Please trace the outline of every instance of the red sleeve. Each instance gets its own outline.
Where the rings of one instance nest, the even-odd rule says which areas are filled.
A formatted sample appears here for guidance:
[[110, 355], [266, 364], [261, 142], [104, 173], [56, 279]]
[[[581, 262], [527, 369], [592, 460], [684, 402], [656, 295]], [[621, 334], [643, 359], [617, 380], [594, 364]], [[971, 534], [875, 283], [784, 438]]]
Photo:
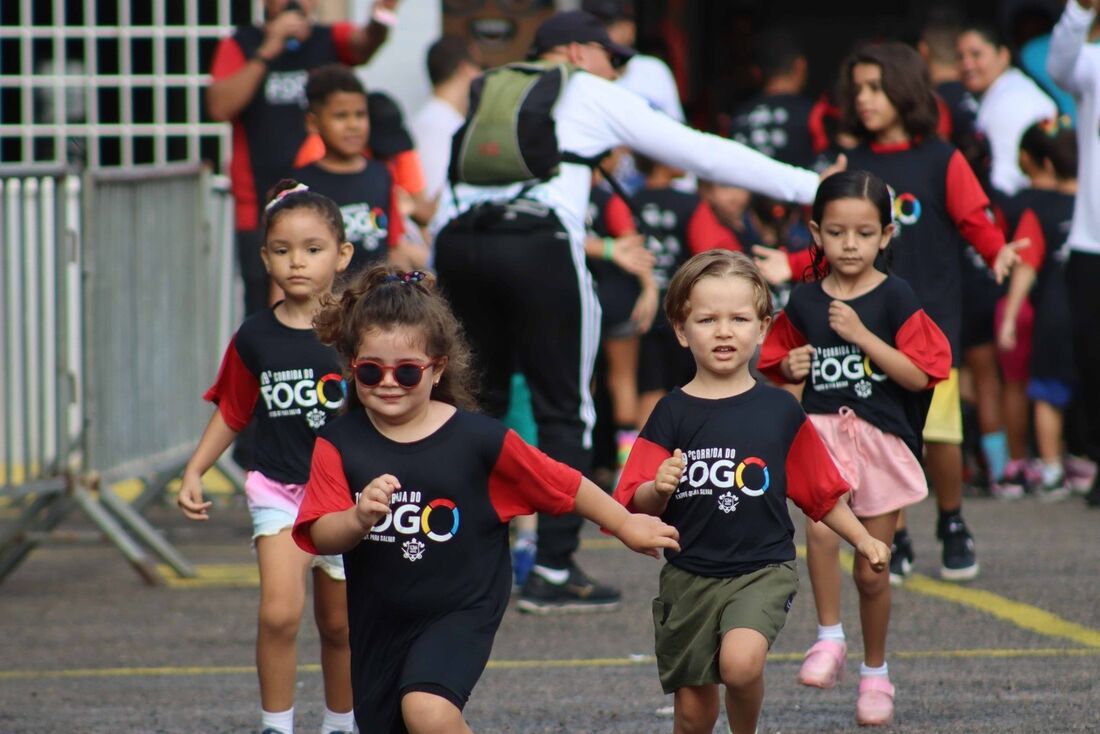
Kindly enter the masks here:
[[950, 160], [947, 171], [946, 188], [946, 202], [948, 214], [962, 235], [979, 253], [991, 267], [995, 261], [998, 253], [1005, 243], [1003, 232], [992, 221], [989, 211], [990, 203], [981, 185], [967, 161], [959, 151], [955, 151]]
[[1028, 208], [1023, 213], [1020, 218], [1012, 240], [1019, 240], [1026, 237], [1030, 240], [1030, 245], [1019, 250], [1020, 260], [1038, 271], [1044, 261], [1046, 245], [1042, 227], [1037, 215], [1032, 209]]
[[390, 170], [396, 184], [411, 195], [416, 196], [424, 192], [426, 188], [426, 182], [424, 177], [422, 161], [414, 148], [396, 153], [390, 161]]
[[701, 201], [693, 213], [687, 228], [687, 242], [689, 250], [694, 254], [714, 249], [722, 249], [736, 251], [742, 251], [741, 243], [729, 229], [721, 224], [707, 202]]
[[238, 42], [233, 37], [227, 37], [220, 41], [215, 51], [211, 66], [210, 74], [214, 81], [219, 81], [233, 75], [246, 65], [247, 61]]
[[805, 418], [788, 452], [786, 462], [787, 496], [812, 520], [819, 521], [831, 510], [842, 496], [849, 491], [848, 483], [841, 477], [827, 449], [808, 418]]
[[945, 334], [923, 310], [917, 310], [904, 322], [895, 335], [895, 347], [929, 377], [928, 389], [948, 378], [951, 367], [951, 348]]
[[622, 471], [620, 479], [613, 495], [614, 499], [631, 511], [636, 511], [633, 505], [633, 498], [639, 486], [654, 479], [661, 463], [671, 456], [672, 452], [657, 444], [639, 436], [635, 441], [627, 461]]
[[505, 435], [502, 449], [489, 478], [489, 496], [492, 504], [502, 522], [507, 522], [515, 516], [529, 514], [537, 510], [555, 515], [561, 515], [572, 511], [582, 477], [577, 470], [551, 458], [522, 440], [514, 430], [509, 429]]
[[202, 398], [216, 404], [227, 425], [236, 432], [241, 432], [251, 419], [259, 393], [259, 384], [257, 378], [247, 367], [241, 359], [236, 347], [236, 337], [234, 337], [227, 348], [214, 384], [206, 392]]
[[788, 382], [779, 367], [783, 359], [792, 349], [807, 344], [808, 340], [798, 330], [787, 317], [785, 312], [781, 312], [775, 317], [761, 348], [757, 368], [762, 373], [777, 384], [784, 384]]
[[333, 24], [331, 28], [332, 38], [335, 46], [338, 59], [343, 63], [349, 66], [353, 66], [357, 64], [358, 60], [355, 55], [351, 43], [351, 38], [354, 31], [354, 24], [345, 21]]
[[614, 195], [608, 202], [606, 206], [605, 216], [608, 232], [613, 237], [618, 237], [628, 234], [633, 234], [638, 231], [628, 206], [618, 195]]
[[792, 273], [791, 278], [792, 282], [807, 282], [813, 279], [812, 272], [813, 257], [812, 256], [812, 248], [807, 248], [794, 252], [787, 252], [788, 264]]
[[309, 533], [313, 522], [322, 516], [346, 510], [354, 505], [355, 499], [347, 483], [340, 453], [333, 444], [323, 438], [318, 438], [315, 443], [311, 463], [309, 478], [292, 532], [293, 537], [298, 546], [307, 552], [317, 556], [318, 552]]
[[324, 143], [320, 135], [315, 132], [306, 136], [295, 156], [293, 168], [299, 168], [304, 167], [319, 160], [324, 157], [326, 151]]
[[401, 240], [405, 233], [405, 223], [399, 207], [399, 199], [396, 185], [391, 187], [391, 192], [388, 216], [388, 226], [387, 241], [390, 248], [395, 247]]
[[945, 140], [950, 141], [953, 133], [953, 126], [950, 111], [945, 101], [937, 94], [935, 97], [938, 115], [937, 130], [938, 136]]
[[812, 107], [808, 119], [808, 124], [813, 152], [820, 155], [830, 147], [830, 141], [825, 120], [830, 117], [835, 118], [839, 116], [839, 111], [829, 100], [827, 94], [822, 94]]

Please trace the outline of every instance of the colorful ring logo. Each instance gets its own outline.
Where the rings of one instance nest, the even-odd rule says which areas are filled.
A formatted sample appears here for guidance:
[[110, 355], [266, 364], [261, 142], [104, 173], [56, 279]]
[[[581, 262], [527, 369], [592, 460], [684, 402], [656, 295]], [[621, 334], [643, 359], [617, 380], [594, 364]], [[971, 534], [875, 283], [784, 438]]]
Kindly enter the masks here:
[[922, 208], [919, 199], [910, 193], [904, 193], [897, 196], [894, 202], [894, 217], [897, 222], [903, 225], [911, 225], [916, 223], [920, 219]]
[[[735, 480], [738, 487], [743, 493], [749, 496], [759, 496], [765, 493], [768, 489], [770, 485], [770, 476], [768, 468], [765, 462], [761, 459], [757, 457], [750, 457], [745, 459], [738, 465], [735, 475]], [[757, 466], [761, 468], [763, 476], [763, 480], [761, 486], [757, 488], [751, 488], [747, 486], [744, 480], [744, 473], [746, 466]]]
[[[344, 403], [347, 397], [347, 385], [342, 376], [337, 373], [331, 373], [322, 377], [317, 381], [316, 386], [317, 397], [319, 404], [328, 409], [333, 410], [340, 408]], [[326, 393], [326, 386], [332, 382], [336, 382], [339, 389], [339, 399], [331, 399]]]
[[[457, 533], [459, 526], [459, 512], [454, 502], [447, 499], [437, 499], [430, 502], [423, 512], [421, 519], [421, 526], [422, 530], [429, 538], [438, 542], [444, 542], [449, 540]], [[442, 508], [451, 509], [453, 520], [452, 528], [446, 533], [437, 533], [432, 531], [430, 524], [430, 518], [432, 510], [438, 508]]]
[[887, 379], [886, 375], [882, 373], [876, 373], [874, 370], [869, 356], [865, 356], [863, 363], [866, 375], [870, 379], [876, 382], [881, 382]]

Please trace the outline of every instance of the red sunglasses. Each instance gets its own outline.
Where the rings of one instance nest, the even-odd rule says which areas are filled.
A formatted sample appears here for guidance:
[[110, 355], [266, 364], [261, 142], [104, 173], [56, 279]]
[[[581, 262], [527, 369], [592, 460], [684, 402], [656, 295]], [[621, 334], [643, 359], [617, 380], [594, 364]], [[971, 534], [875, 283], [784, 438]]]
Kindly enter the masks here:
[[351, 362], [351, 367], [356, 381], [364, 387], [372, 388], [378, 386], [383, 380], [387, 372], [392, 372], [394, 380], [402, 387], [409, 389], [414, 388], [421, 383], [424, 371], [436, 366], [438, 360], [433, 360], [423, 364], [413, 361], [402, 361], [392, 366], [385, 365], [376, 360], [366, 359]]

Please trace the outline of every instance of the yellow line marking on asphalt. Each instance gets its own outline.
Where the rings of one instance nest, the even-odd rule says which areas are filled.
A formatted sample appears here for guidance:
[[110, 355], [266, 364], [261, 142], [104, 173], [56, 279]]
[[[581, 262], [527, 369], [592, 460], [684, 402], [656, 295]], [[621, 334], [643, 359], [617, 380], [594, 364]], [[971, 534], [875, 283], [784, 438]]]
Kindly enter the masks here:
[[[169, 677], [254, 674], [255, 668], [250, 665], [231, 666], [174, 666], [140, 667], [84, 668], [56, 670], [0, 670], [0, 681], [48, 679], [155, 677]], [[891, 652], [892, 657], [915, 659], [1010, 658], [1073, 657], [1100, 657], [1100, 649], [1064, 648], [1027, 648], [1021, 649], [979, 649], [904, 651]], [[532, 670], [574, 668], [602, 668], [644, 666], [656, 664], [654, 656], [641, 654], [615, 658], [523, 660], [490, 660], [487, 667], [491, 670]], [[779, 653], [769, 655], [769, 661], [783, 663], [801, 662], [804, 653]], [[315, 673], [321, 670], [320, 664], [302, 664], [297, 668], [300, 673]]]

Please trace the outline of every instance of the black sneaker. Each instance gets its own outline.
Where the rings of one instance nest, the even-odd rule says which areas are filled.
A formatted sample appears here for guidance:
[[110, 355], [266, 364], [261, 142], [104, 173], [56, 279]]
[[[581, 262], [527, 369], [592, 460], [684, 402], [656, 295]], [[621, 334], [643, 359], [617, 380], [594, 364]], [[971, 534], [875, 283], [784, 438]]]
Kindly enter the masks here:
[[907, 533], [896, 534], [891, 546], [890, 575], [890, 585], [895, 586], [901, 586], [910, 575], [915, 557], [911, 541]]
[[597, 582], [586, 575], [577, 565], [573, 564], [569, 570], [569, 576], [563, 584], [552, 583], [543, 577], [537, 569], [531, 570], [516, 606], [520, 611], [535, 614], [561, 614], [612, 611], [620, 605], [621, 593], [615, 588]]
[[1100, 471], [1098, 471], [1094, 477], [1091, 487], [1085, 496], [1085, 500], [1087, 505], [1094, 508], [1100, 507]]
[[942, 541], [942, 564], [940, 572], [941, 578], [952, 581], [962, 581], [975, 579], [979, 572], [979, 565], [976, 556], [974, 542], [961, 515], [955, 514], [939, 520], [936, 536]]

